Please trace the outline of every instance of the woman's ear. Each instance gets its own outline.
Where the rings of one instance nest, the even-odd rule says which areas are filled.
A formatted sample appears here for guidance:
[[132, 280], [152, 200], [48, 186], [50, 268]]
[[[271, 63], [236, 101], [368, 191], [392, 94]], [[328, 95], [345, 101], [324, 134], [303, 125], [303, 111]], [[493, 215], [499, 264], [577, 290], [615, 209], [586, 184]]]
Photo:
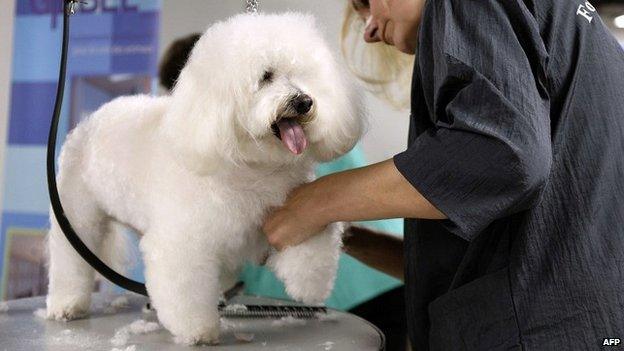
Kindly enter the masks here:
[[172, 94], [170, 105], [162, 124], [162, 133], [169, 144], [168, 149], [182, 166], [199, 175], [207, 175], [215, 172], [222, 163], [223, 144], [227, 141], [225, 134], [228, 114], [223, 111], [223, 102], [218, 103], [213, 91], [205, 84], [200, 86], [196, 76], [192, 72], [192, 67], [187, 66], [181, 73]]

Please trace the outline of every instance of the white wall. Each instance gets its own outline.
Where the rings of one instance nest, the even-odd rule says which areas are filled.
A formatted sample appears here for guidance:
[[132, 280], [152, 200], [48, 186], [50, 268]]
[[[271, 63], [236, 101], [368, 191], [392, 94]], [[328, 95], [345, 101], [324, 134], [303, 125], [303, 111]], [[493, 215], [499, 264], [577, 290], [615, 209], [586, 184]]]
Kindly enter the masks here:
[[[244, 9], [245, 1], [231, 0], [224, 1], [202, 0], [163, 0], [160, 49], [162, 53], [171, 42], [177, 38], [193, 32], [202, 31], [215, 21], [221, 20], [240, 12]], [[365, 101], [370, 113], [369, 123], [370, 127], [368, 132], [362, 140], [362, 146], [370, 162], [382, 161], [405, 149], [408, 126], [408, 112], [396, 112], [375, 98], [367, 94]], [[271, 12], [294, 10], [312, 13], [317, 17], [324, 30], [327, 39], [335, 49], [336, 55], [339, 55], [338, 42], [343, 11], [347, 1], [331, 0], [299, 1], [277, 0], [260, 0], [260, 11]]]
[[616, 38], [624, 45], [624, 28], [619, 28], [615, 27], [614, 19], [618, 16], [624, 15], [624, 4], [608, 4], [608, 5], [599, 6], [598, 10], [603, 21], [609, 28]]
[[[15, 7], [15, 0], [3, 0], [2, 10], [0, 12], [0, 199], [2, 198], [4, 169], [4, 160], [9, 111], [9, 105], [11, 81], [11, 74], [13, 47], [13, 30]], [[0, 206], [0, 214], [2, 210]]]

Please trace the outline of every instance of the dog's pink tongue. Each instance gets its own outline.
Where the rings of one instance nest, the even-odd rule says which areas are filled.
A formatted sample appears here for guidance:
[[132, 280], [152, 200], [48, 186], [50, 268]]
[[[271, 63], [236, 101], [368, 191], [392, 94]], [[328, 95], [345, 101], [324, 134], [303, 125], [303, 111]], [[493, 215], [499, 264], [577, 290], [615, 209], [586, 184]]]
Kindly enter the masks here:
[[307, 146], [307, 140], [301, 125], [294, 119], [285, 118], [280, 120], [277, 125], [279, 129], [281, 139], [284, 145], [293, 153], [297, 155], [302, 153]]

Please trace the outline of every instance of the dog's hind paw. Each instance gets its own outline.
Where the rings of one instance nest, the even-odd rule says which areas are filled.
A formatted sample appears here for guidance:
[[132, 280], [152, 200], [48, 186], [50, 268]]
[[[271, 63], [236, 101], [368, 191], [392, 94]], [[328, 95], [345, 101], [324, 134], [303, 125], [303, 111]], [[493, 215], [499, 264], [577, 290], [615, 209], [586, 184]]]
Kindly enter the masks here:
[[88, 314], [87, 310], [78, 309], [74, 307], [67, 307], [69, 308], [53, 309], [46, 309], [46, 319], [50, 320], [63, 321], [69, 321], [86, 317]]
[[88, 315], [89, 306], [90, 302], [88, 297], [81, 296], [77, 297], [73, 297], [69, 296], [58, 299], [48, 295], [47, 302], [47, 307], [45, 316], [47, 320], [68, 321], [85, 317]]

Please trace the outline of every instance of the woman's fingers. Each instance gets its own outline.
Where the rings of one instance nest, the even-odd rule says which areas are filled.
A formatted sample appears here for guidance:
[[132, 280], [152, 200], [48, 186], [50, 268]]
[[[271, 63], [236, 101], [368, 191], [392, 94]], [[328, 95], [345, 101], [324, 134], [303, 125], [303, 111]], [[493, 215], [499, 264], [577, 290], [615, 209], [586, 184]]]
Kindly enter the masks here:
[[283, 234], [287, 229], [283, 227], [288, 224], [282, 223], [281, 214], [280, 209], [273, 211], [268, 217], [265, 222], [262, 229], [266, 237], [269, 244], [278, 250], [282, 250], [287, 244], [287, 237]]
[[290, 196], [285, 205], [270, 212], [263, 225], [262, 229], [270, 245], [278, 250], [282, 250], [287, 247], [296, 245], [304, 241], [314, 235], [322, 231], [327, 224], [322, 222], [322, 220], [313, 214], [315, 212], [306, 210], [309, 202], [305, 194], [298, 193], [294, 196]]
[[314, 234], [311, 228], [306, 228], [306, 223], [298, 223], [296, 214], [295, 214], [289, 209], [285, 207], [273, 212], [267, 219], [263, 228], [265, 234], [270, 245], [280, 251], [287, 247], [296, 245], [304, 241], [310, 236]]

